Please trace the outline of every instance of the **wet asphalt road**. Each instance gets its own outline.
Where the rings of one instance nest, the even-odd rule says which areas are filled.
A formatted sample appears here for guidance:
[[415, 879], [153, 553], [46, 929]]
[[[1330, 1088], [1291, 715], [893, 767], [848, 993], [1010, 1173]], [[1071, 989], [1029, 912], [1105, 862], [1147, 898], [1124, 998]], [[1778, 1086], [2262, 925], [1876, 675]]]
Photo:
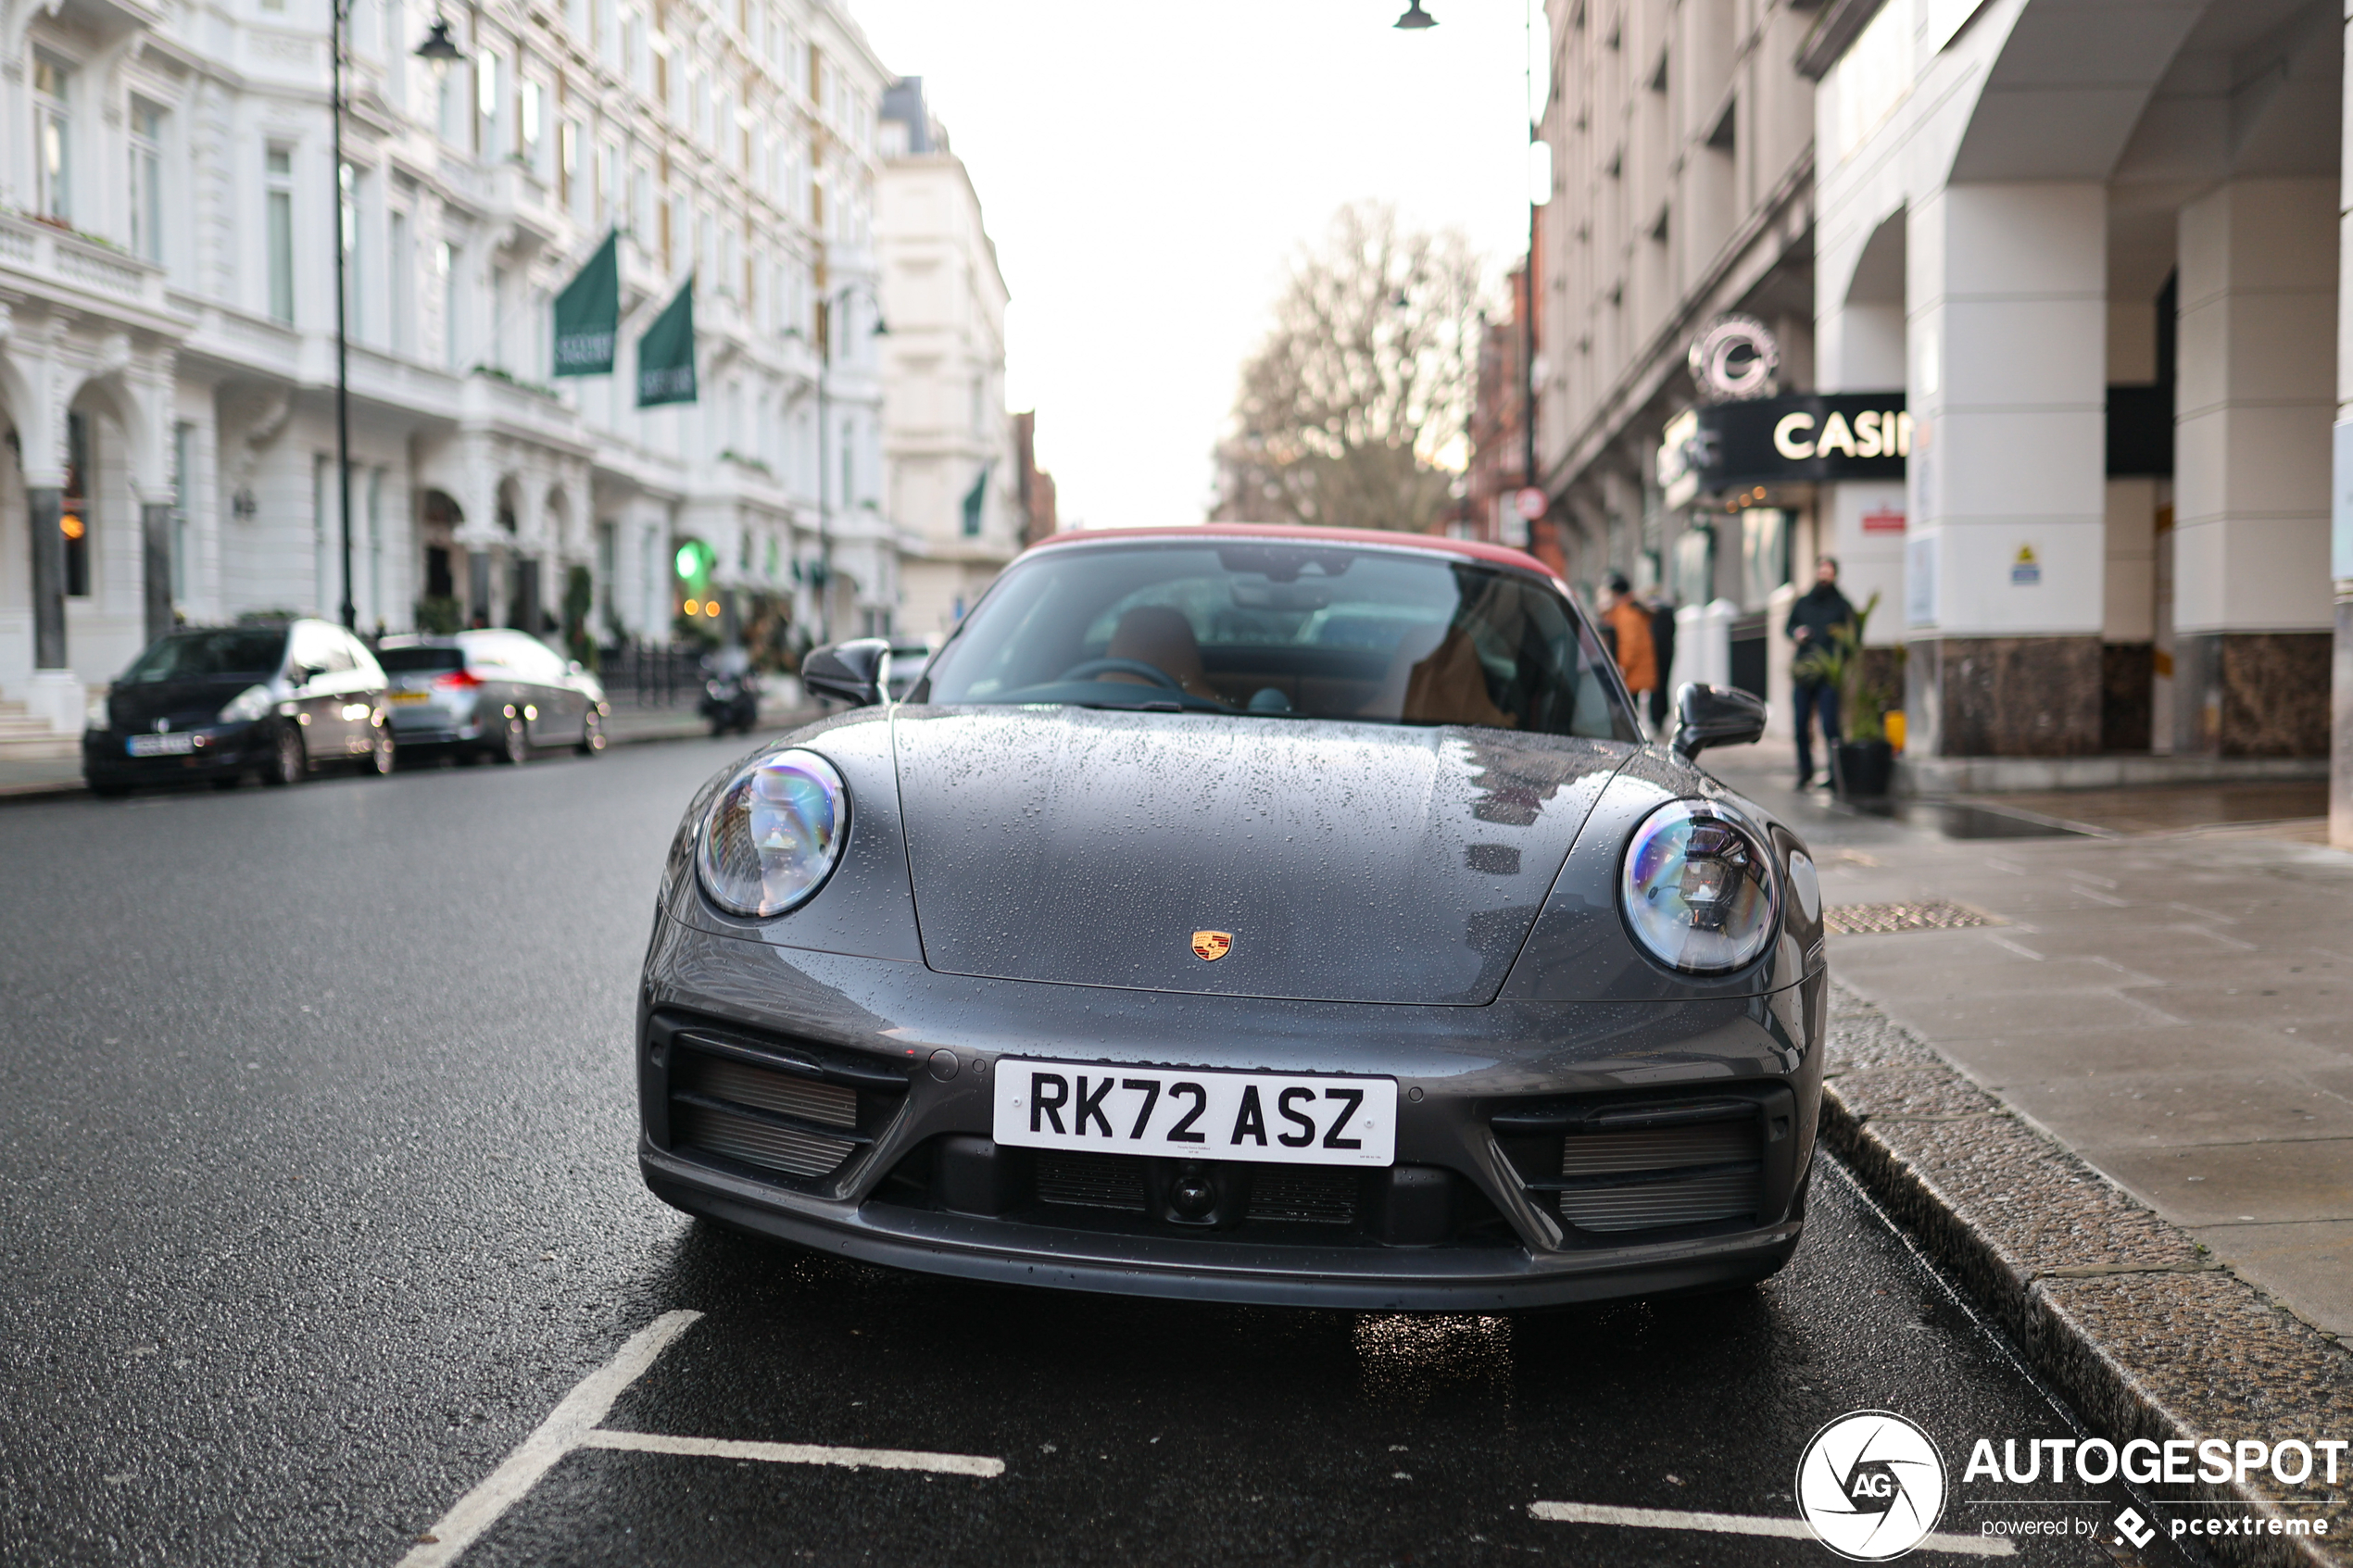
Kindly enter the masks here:
[[[739, 743], [686, 743], [492, 768], [0, 809], [0, 1562], [391, 1564], [639, 1328], [678, 1308], [706, 1313], [621, 1398], [603, 1425], [630, 1432], [994, 1455], [1006, 1472], [988, 1479], [594, 1449], [567, 1456], [464, 1556], [465, 1564], [1494, 1562], [1831, 1563], [1815, 1542], [1538, 1521], [1538, 1499], [1789, 1518], [1795, 1460], [1821, 1423], [1858, 1407], [1903, 1411], [1937, 1437], [1955, 1483], [1941, 1530], [1974, 1536], [1984, 1519], [2111, 1518], [2126, 1499], [2117, 1488], [1966, 1486], [1959, 1472], [1975, 1437], [2067, 1436], [2070, 1427], [1834, 1171], [1815, 1185], [1814, 1230], [1787, 1272], [1745, 1295], [1509, 1318], [1429, 1318], [1188, 1306], [979, 1287], [787, 1254], [690, 1223], [645, 1194], [632, 1160], [631, 1001], [661, 856], [684, 799]], [[2100, 1537], [2022, 1542], [2018, 1562], [2116, 1563]]]

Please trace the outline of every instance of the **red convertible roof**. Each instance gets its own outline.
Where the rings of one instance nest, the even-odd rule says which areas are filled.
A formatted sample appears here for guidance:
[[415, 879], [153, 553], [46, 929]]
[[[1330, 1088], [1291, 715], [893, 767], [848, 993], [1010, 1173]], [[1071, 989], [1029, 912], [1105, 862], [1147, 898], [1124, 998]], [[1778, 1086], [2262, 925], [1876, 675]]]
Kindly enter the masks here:
[[1047, 549], [1077, 544], [1147, 539], [1198, 540], [1204, 537], [1299, 540], [1313, 543], [1345, 543], [1419, 549], [1432, 553], [1466, 557], [1529, 571], [1551, 581], [1554, 573], [1539, 560], [1524, 551], [1495, 545], [1426, 534], [1382, 530], [1363, 530], [1296, 525], [1268, 525], [1223, 522], [1209, 522], [1196, 525], [1070, 531], [1052, 534], [1031, 548]]

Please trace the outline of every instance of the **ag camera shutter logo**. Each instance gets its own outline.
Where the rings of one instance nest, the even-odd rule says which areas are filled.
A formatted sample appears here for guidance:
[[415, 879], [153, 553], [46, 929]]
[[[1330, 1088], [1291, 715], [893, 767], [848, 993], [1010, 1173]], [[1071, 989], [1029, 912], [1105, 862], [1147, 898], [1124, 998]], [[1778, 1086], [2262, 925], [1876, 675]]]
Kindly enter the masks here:
[[1837, 1418], [1819, 1430], [1809, 1442], [1799, 1462], [1794, 1495], [1802, 1516], [1832, 1552], [1855, 1562], [1883, 1562], [1908, 1552], [1932, 1531], [1945, 1501], [1946, 1471], [1936, 1445], [1919, 1426], [1902, 1416], [1881, 1411], [1860, 1411]]

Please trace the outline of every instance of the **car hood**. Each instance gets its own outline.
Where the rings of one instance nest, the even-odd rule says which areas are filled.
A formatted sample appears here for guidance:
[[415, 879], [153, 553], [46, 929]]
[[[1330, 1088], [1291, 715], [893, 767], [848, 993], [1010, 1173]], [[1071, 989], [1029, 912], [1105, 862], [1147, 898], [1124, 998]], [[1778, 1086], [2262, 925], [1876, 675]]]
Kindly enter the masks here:
[[[1428, 728], [1082, 709], [900, 709], [892, 740], [925, 961], [942, 972], [1003, 979], [1322, 1001], [1477, 1005], [1493, 999], [1598, 793], [1634, 749], [1623, 744], [1467, 728]], [[1195, 955], [1196, 932], [1228, 933], [1231, 949], [1211, 962]]]
[[176, 730], [215, 722], [221, 708], [255, 684], [269, 684], [269, 675], [248, 675], [208, 680], [141, 683], [113, 687], [108, 696], [108, 712], [117, 729], [146, 729], [157, 719], [168, 719]]

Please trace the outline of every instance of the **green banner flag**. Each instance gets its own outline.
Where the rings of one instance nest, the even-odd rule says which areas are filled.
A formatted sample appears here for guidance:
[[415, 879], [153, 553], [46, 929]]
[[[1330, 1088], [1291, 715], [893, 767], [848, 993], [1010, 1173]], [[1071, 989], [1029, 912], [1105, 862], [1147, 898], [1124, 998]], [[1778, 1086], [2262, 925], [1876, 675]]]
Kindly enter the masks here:
[[554, 341], [552, 374], [556, 377], [609, 374], [613, 370], [619, 320], [619, 276], [616, 230], [611, 232], [554, 301]]
[[982, 529], [982, 519], [991, 466], [984, 464], [970, 490], [962, 499], [963, 533], [967, 537], [978, 536]]
[[676, 296], [639, 339], [637, 354], [637, 408], [673, 403], [697, 402], [693, 300], [693, 280], [691, 275]]

